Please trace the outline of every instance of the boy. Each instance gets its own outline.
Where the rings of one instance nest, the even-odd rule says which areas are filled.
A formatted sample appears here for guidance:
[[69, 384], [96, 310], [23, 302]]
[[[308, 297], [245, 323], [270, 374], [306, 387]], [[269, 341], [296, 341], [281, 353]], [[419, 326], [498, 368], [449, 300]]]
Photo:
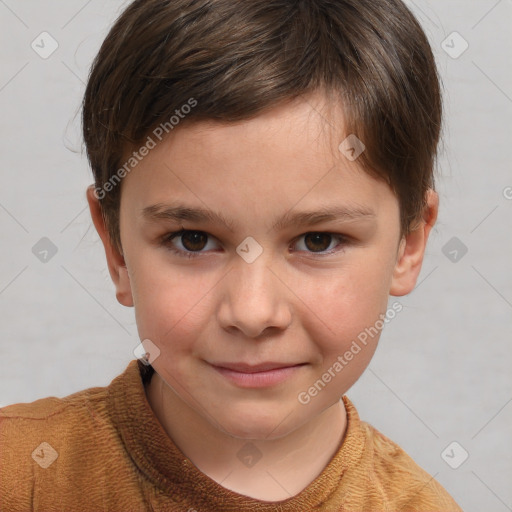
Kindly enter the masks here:
[[438, 75], [429, 44], [416, 19], [399, 0], [240, 0], [136, 0], [124, 11], [108, 35], [92, 67], [83, 102], [83, 132], [96, 183], [86, 191], [92, 218], [103, 243], [118, 302], [135, 310], [142, 351], [108, 387], [88, 389], [61, 399], [50, 397], [27, 404], [15, 404], [1, 409], [1, 510], [224, 511], [461, 511], [457, 504], [434, 479], [414, 463], [402, 449], [361, 419], [345, 394], [368, 366], [384, 324], [396, 310], [387, 299], [412, 292], [420, 270], [427, 241], [439, 208], [432, 175], [441, 125], [441, 100]]

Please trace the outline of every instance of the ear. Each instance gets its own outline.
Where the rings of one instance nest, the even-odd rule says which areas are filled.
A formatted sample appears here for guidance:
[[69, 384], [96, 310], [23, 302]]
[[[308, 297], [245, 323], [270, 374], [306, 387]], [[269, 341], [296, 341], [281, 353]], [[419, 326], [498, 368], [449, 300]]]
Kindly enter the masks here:
[[427, 203], [422, 220], [416, 225], [410, 233], [401, 240], [398, 255], [397, 262], [395, 266], [391, 283], [390, 295], [397, 296], [402, 296], [411, 292], [414, 288], [420, 272], [427, 243], [430, 232], [436, 221], [438, 213], [439, 203], [439, 198], [437, 193], [430, 188], [427, 192]]
[[134, 305], [129, 276], [123, 255], [113, 246], [103, 217], [99, 201], [95, 194], [95, 189], [94, 185], [90, 185], [87, 189], [86, 195], [89, 206], [92, 219], [96, 229], [103, 243], [105, 251], [109, 272], [116, 288], [116, 297], [119, 303], [130, 308]]

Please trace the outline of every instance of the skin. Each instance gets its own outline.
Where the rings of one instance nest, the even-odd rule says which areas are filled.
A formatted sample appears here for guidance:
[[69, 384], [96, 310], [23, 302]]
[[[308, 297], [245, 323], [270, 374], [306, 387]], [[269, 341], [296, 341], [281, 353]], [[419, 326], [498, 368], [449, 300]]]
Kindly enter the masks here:
[[[149, 403], [166, 432], [185, 455], [204, 473], [228, 489], [260, 500], [281, 501], [299, 493], [320, 474], [340, 446], [346, 429], [346, 412], [341, 398], [367, 368], [377, 345], [378, 334], [306, 405], [298, 400], [298, 394], [308, 390], [350, 346], [358, 334], [374, 324], [387, 309], [389, 296], [402, 296], [413, 290], [422, 264], [426, 244], [438, 211], [438, 195], [429, 190], [424, 216], [409, 235], [400, 239], [399, 202], [387, 184], [366, 174], [337, 149], [344, 137], [342, 110], [327, 106], [320, 91], [304, 98], [286, 102], [249, 121], [226, 124], [211, 121], [180, 125], [123, 179], [120, 215], [122, 253], [115, 250], [110, 242], [92, 186], [86, 191], [91, 215], [104, 247], [118, 302], [128, 307], [134, 307], [140, 340], [150, 339], [161, 352], [152, 364], [156, 371], [146, 390]], [[304, 364], [285, 381], [266, 388], [242, 388], [229, 381], [208, 363], [269, 361]], [[237, 226], [221, 223], [163, 220], [150, 223], [141, 214], [143, 207], [172, 201], [220, 212]], [[332, 206], [359, 206], [372, 210], [374, 216], [327, 221], [313, 226], [296, 224], [274, 231], [270, 228], [280, 215]], [[235, 250], [250, 235], [264, 251], [250, 264]], [[236, 455], [250, 440], [263, 455], [253, 467], [246, 467]], [[179, 236], [164, 243], [164, 237], [183, 228], [208, 234], [203, 240]], [[191, 259], [172, 253], [172, 249], [200, 253]], [[332, 235], [312, 241], [307, 235], [320, 232]]]

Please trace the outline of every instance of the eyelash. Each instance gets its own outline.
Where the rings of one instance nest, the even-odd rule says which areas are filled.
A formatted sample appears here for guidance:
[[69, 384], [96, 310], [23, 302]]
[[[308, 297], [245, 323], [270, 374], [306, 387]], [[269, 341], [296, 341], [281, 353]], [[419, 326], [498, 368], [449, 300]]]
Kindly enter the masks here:
[[[181, 229], [181, 230], [167, 234], [162, 241], [162, 245], [172, 252], [180, 257], [182, 257], [190, 259], [201, 256], [205, 252], [195, 251], [185, 251], [175, 248], [171, 243], [173, 239], [187, 233], [202, 233], [208, 236], [211, 236], [207, 233], [199, 230], [193, 230]], [[302, 234], [297, 238], [299, 239], [309, 234], [327, 234], [339, 239], [340, 241], [337, 247], [349, 245], [349, 240], [346, 236], [336, 233], [317, 231], [313, 231]], [[324, 257], [341, 251], [344, 247], [338, 249], [334, 249], [328, 252], [319, 253], [309, 252], [314, 257]]]

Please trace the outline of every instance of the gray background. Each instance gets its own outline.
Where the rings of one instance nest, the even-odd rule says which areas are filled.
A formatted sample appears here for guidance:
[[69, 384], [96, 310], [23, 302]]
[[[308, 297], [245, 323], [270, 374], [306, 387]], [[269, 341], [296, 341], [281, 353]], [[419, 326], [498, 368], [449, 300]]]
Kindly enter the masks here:
[[[512, 81], [512, 0], [434, 1], [408, 1], [431, 40], [444, 83], [446, 119], [439, 169], [440, 216], [430, 242], [417, 288], [409, 296], [398, 298], [405, 308], [384, 330], [377, 353], [359, 382], [348, 393], [364, 419], [395, 441], [450, 492], [465, 511], [512, 511], [511, 427], [512, 423], [512, 187], [511, 157]], [[92, 225], [85, 197], [85, 187], [93, 181], [82, 147], [80, 131], [80, 104], [89, 67], [111, 24], [127, 3], [119, 0], [27, 0], [0, 0], [1, 63], [0, 82], [1, 133], [0, 142], [1, 174], [0, 203], [1, 254], [0, 259], [0, 406], [50, 396], [61, 397], [88, 387], [106, 385], [125, 368], [139, 342], [133, 311], [117, 303], [100, 240]], [[60, 44], [50, 58], [42, 59], [30, 45], [45, 30]], [[31, 250], [42, 237], [48, 237], [58, 250], [45, 264]], [[452, 32], [457, 31], [470, 46], [458, 58], [463, 42]]]

